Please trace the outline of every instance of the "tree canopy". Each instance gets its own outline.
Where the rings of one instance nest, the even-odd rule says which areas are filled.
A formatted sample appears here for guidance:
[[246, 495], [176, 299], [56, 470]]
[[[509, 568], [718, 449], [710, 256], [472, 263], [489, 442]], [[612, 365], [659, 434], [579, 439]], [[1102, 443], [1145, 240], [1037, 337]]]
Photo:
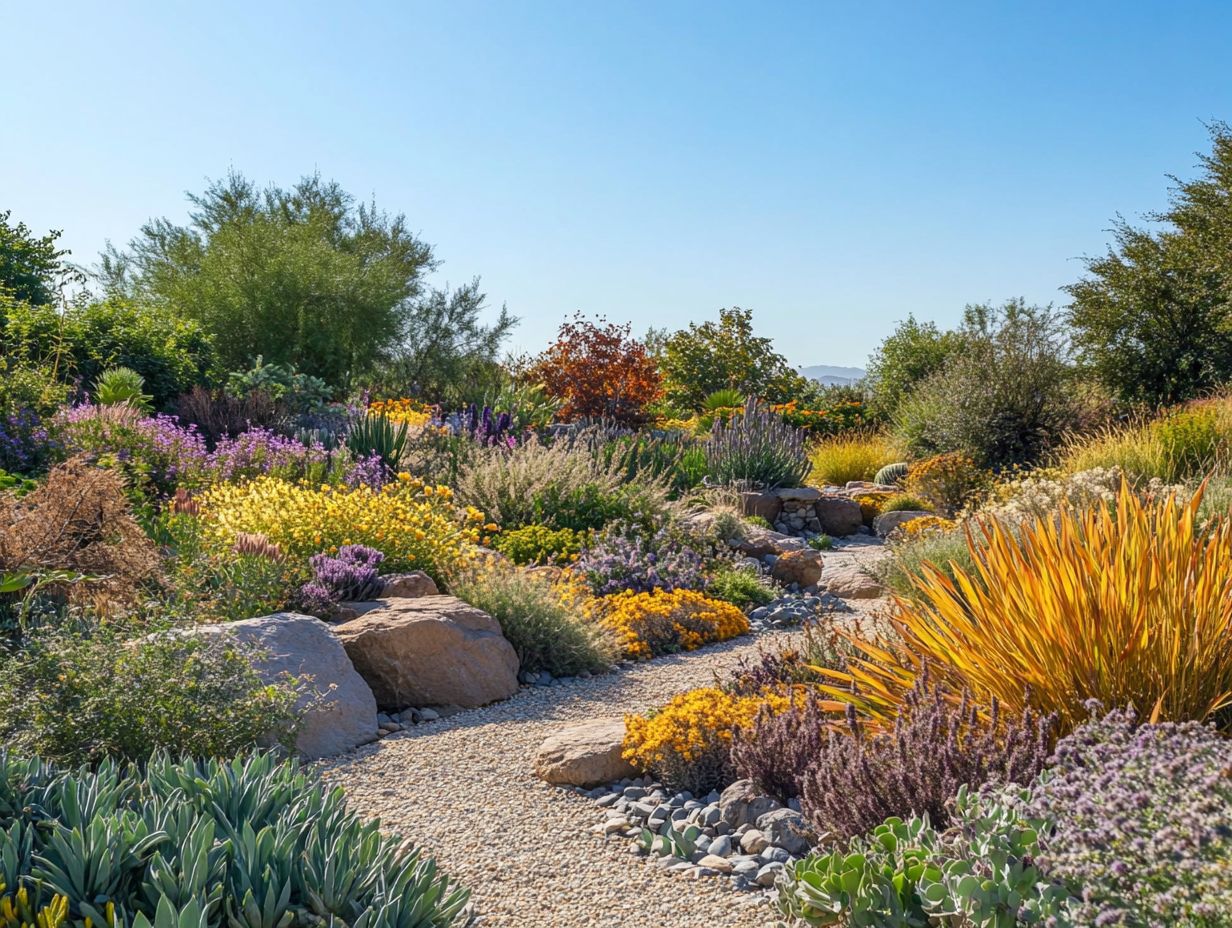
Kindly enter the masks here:
[[62, 232], [54, 230], [39, 238], [23, 223], [10, 224], [11, 211], [0, 211], [0, 292], [6, 292], [15, 300], [33, 305], [50, 304], [57, 299], [59, 286], [72, 279], [77, 279], [81, 276], [63, 260], [70, 251], [56, 247]]

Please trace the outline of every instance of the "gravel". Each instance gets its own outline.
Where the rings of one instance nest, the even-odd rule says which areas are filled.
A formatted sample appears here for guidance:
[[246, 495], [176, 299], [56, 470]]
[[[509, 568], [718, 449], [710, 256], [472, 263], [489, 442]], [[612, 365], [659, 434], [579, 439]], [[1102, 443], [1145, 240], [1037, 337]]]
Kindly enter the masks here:
[[707, 685], [742, 659], [790, 638], [788, 632], [769, 632], [718, 644], [689, 654], [669, 656], [589, 679], [571, 679], [556, 687], [526, 686], [510, 700], [395, 733], [377, 743], [319, 764], [323, 777], [346, 788], [352, 806], [364, 815], [379, 816], [388, 830], [399, 832], [436, 858], [443, 870], [471, 889], [479, 925], [491, 928], [534, 925], [555, 928], [757, 928], [774, 923], [773, 912], [760, 896], [732, 891], [726, 880], [681, 878], [631, 855], [627, 840], [616, 832], [607, 838], [593, 833], [595, 800], [542, 783], [533, 775], [533, 758], [540, 743], [563, 721], [647, 711], [686, 689]]

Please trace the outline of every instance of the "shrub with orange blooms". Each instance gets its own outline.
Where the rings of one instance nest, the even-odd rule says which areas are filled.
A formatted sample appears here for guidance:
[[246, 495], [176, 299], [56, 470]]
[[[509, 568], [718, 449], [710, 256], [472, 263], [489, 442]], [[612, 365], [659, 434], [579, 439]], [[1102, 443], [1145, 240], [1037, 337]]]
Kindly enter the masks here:
[[858, 400], [842, 400], [823, 406], [803, 407], [797, 399], [784, 403], [771, 405], [769, 410], [780, 415], [794, 427], [804, 429], [815, 435], [835, 435], [846, 431], [865, 427], [868, 421], [864, 404]]
[[978, 466], [970, 456], [962, 452], [947, 452], [911, 465], [905, 483], [908, 492], [921, 497], [945, 513], [954, 514], [991, 487], [992, 481], [990, 474]]
[[627, 716], [623, 756], [636, 767], [650, 773], [671, 789], [691, 791], [698, 795], [728, 785], [734, 778], [730, 756], [733, 735], [738, 728], [750, 725], [764, 706], [770, 713], [781, 712], [790, 706], [790, 697], [773, 691], [754, 695], [736, 695], [715, 686], [686, 691], [649, 716]]
[[368, 414], [374, 416], [382, 416], [395, 423], [405, 423], [412, 428], [418, 428], [426, 425], [432, 420], [432, 409], [427, 404], [407, 398], [374, 401], [368, 405]]
[[589, 417], [610, 419], [625, 424], [641, 424], [648, 418], [647, 407], [661, 396], [661, 378], [656, 361], [651, 356], [645, 343], [631, 336], [631, 326], [609, 323], [601, 318], [594, 323], [579, 315], [561, 325], [556, 342], [537, 358], [528, 374], [530, 379], [542, 382], [547, 392], [562, 401], [559, 418], [570, 420]]
[[1087, 718], [1090, 699], [1108, 706], [1133, 706], [1145, 717], [1171, 721], [1196, 720], [1232, 724], [1232, 522], [1226, 517], [1202, 525], [1198, 515], [1202, 492], [1184, 502], [1175, 495], [1143, 498], [1123, 480], [1114, 501], [1079, 509], [1064, 502], [1057, 513], [1020, 525], [990, 519], [968, 530], [973, 567], [950, 566], [954, 577], [927, 563], [915, 580], [917, 595], [897, 602], [896, 641], [855, 640], [862, 655], [842, 671], [825, 671], [835, 685], [822, 688], [839, 698], [853, 699], [865, 713], [888, 723], [924, 664], [955, 693], [968, 689], [984, 704], [995, 697], [1009, 714], [1022, 712], [1025, 688], [1035, 709], [1059, 717], [1063, 734]]
[[383, 570], [422, 569], [438, 581], [447, 571], [468, 561], [474, 554], [476, 544], [486, 539], [485, 531], [496, 527], [484, 525], [483, 515], [471, 507], [461, 511], [454, 505], [450, 488], [430, 485], [402, 473], [397, 480], [379, 489], [364, 485], [354, 487], [298, 484], [266, 476], [246, 483], [217, 485], [198, 498], [205, 542], [216, 550], [230, 550], [241, 533], [260, 534], [291, 556], [306, 557], [323, 551], [333, 553], [344, 545], [366, 545], [384, 553]]
[[692, 590], [678, 589], [668, 592], [661, 588], [649, 592], [639, 593], [627, 592], [604, 598], [602, 622], [616, 633], [627, 656], [633, 658], [647, 658], [662, 654], [693, 650], [701, 646], [747, 633], [750, 626], [747, 618], [739, 608]]

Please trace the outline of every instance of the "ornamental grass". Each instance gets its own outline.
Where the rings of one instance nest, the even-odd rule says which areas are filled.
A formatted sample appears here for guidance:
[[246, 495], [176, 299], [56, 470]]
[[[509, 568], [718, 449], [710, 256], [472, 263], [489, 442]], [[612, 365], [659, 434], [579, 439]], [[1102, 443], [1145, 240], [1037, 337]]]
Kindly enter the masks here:
[[1087, 700], [1113, 706], [1133, 706], [1153, 720], [1229, 722], [1232, 693], [1232, 521], [1223, 517], [1204, 524], [1199, 518], [1202, 490], [1184, 502], [1175, 494], [1142, 498], [1123, 480], [1114, 501], [1080, 509], [1064, 503], [1054, 515], [1017, 526], [990, 519], [967, 531], [970, 565], [948, 564], [951, 575], [927, 562], [914, 579], [915, 596], [897, 599], [896, 640], [863, 639], [853, 642], [862, 654], [843, 670], [827, 670], [824, 691], [855, 703], [864, 713], [886, 725], [925, 664], [953, 693], [969, 689], [981, 703], [996, 697], [1007, 714], [1024, 710], [1024, 686], [1036, 711], [1056, 715], [1063, 733], [1088, 718]]
[[810, 451], [811, 469], [808, 480], [815, 485], [830, 485], [843, 486], [850, 481], [871, 481], [884, 466], [900, 460], [902, 452], [890, 436], [879, 432], [853, 431], [825, 438], [815, 444]]

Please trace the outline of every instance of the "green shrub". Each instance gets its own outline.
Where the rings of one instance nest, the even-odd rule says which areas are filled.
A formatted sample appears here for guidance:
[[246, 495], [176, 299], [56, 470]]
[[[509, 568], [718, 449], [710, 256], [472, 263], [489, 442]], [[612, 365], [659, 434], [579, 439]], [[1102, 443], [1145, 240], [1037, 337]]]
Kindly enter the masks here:
[[710, 597], [728, 602], [745, 610], [766, 604], [776, 599], [777, 591], [774, 585], [756, 570], [748, 567], [734, 567], [724, 566], [715, 571], [706, 592]]
[[932, 504], [921, 497], [906, 493], [901, 493], [885, 499], [881, 506], [881, 513], [896, 511], [930, 511], [934, 508]]
[[617, 657], [618, 649], [609, 632], [589, 617], [586, 597], [569, 586], [554, 584], [546, 577], [496, 563], [487, 563], [450, 579], [450, 589], [461, 599], [495, 618], [518, 655], [521, 669], [533, 672], [546, 670], [557, 677], [607, 669]]
[[379, 820], [364, 821], [346, 806], [341, 789], [328, 789], [317, 777], [267, 754], [244, 755], [229, 762], [178, 760], [156, 753], [144, 767], [105, 760], [95, 769], [65, 770], [0, 750], [0, 881], [12, 892], [26, 892], [34, 909], [65, 897], [70, 923], [129, 928], [264, 928], [332, 924], [371, 928], [447, 928], [462, 924], [467, 895], [438, 873], [435, 863], [395, 835], [383, 835]]
[[812, 467], [809, 477], [812, 484], [844, 486], [851, 481], [872, 481], [882, 468], [899, 457], [900, 452], [887, 436], [877, 433], [850, 432], [823, 439], [814, 446], [810, 455]]
[[78, 631], [68, 628], [34, 634], [0, 659], [0, 741], [14, 750], [70, 764], [116, 759], [141, 759], [157, 748], [197, 756], [227, 756], [271, 737], [287, 745], [293, 742], [296, 725], [297, 682], [289, 679], [277, 685], [264, 685], [251, 666], [252, 655], [224, 636], [205, 637], [169, 632], [126, 641], [112, 625]]
[[126, 367], [114, 367], [106, 370], [101, 374], [95, 386], [95, 401], [101, 405], [127, 404], [136, 408], [148, 411], [152, 397], [144, 393], [144, 379], [138, 372]]
[[813, 536], [808, 542], [809, 547], [818, 551], [824, 551], [833, 549], [834, 545], [834, 541], [832, 537], [824, 533]]
[[768, 519], [760, 515], [753, 514], [744, 517], [744, 521], [751, 525], [767, 530], [772, 529], [772, 526]]
[[708, 473], [711, 479], [720, 485], [770, 488], [800, 486], [811, 466], [804, 444], [804, 432], [786, 424], [781, 417], [767, 410], [754, 399], [746, 404], [742, 415], [735, 416], [725, 426], [717, 421], [705, 446]]
[[899, 597], [911, 598], [916, 592], [912, 577], [921, 576], [925, 565], [934, 565], [952, 579], [954, 575], [953, 564], [974, 575], [975, 565], [962, 529], [947, 531], [931, 531], [906, 536], [889, 544], [891, 556], [878, 560], [871, 569], [882, 584]]
[[494, 538], [492, 547], [518, 565], [565, 565], [572, 562], [579, 555], [586, 540], [586, 535], [569, 528], [554, 529], [541, 525], [527, 525], [501, 533]]

